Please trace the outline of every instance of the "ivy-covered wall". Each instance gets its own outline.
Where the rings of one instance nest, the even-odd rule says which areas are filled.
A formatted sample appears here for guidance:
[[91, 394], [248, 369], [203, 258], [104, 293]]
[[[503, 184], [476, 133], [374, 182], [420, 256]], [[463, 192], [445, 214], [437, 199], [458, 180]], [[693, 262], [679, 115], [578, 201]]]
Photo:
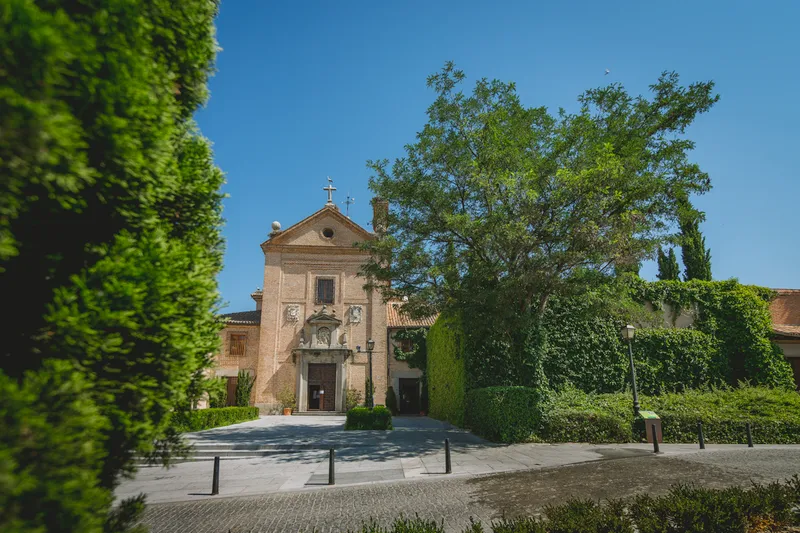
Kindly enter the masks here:
[[[630, 279], [618, 301], [611, 301], [592, 294], [566, 299], [553, 299], [534, 336], [539, 348], [529, 351], [538, 357], [549, 386], [556, 390], [573, 387], [586, 392], [601, 393], [619, 392], [631, 385], [627, 347], [620, 338], [619, 329], [627, 322], [640, 323], [633, 344], [639, 389], [644, 394], [660, 394], [747, 381], [753, 385], [794, 389], [792, 372], [779, 347], [770, 340], [772, 330], [768, 304], [774, 294], [767, 289], [739, 284], [735, 281], [711, 282], [694, 280], [687, 282], [668, 281], [652, 282]], [[431, 416], [460, 424], [464, 415], [464, 390], [497, 385], [510, 386], [535, 386], [515, 378], [510, 354], [504, 352], [503, 340], [492, 340], [492, 328], [502, 327], [487, 320], [482, 328], [461, 326], [462, 322], [442, 316], [429, 333], [428, 362]], [[684, 329], [668, 327], [685, 310], [694, 316], [692, 328]]]
[[431, 417], [441, 420], [445, 420], [459, 426], [463, 426], [465, 409], [466, 383], [466, 374], [463, 347], [463, 336], [461, 322], [458, 316], [442, 314], [430, 329], [427, 335], [427, 368], [429, 403], [429, 413]]

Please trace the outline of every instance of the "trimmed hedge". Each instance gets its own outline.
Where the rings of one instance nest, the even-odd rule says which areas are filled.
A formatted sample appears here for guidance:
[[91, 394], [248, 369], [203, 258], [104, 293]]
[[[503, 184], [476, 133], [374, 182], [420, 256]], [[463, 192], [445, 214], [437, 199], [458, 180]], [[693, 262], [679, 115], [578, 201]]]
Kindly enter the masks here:
[[[639, 396], [642, 409], [653, 410], [661, 417], [664, 442], [691, 443], [697, 441], [697, 422], [702, 420], [705, 440], [710, 443], [746, 443], [745, 424], [751, 422], [753, 442], [764, 444], [787, 444], [800, 443], [800, 394], [787, 390], [745, 386], [741, 388], [666, 394], [659, 396]], [[629, 442], [644, 437], [632, 428], [631, 393], [605, 394], [588, 394], [572, 389], [555, 395], [539, 431], [534, 437], [551, 442]]]
[[173, 416], [172, 423], [173, 427], [179, 432], [191, 432], [229, 425], [251, 420], [257, 419], [259, 415], [259, 409], [256, 407], [225, 407], [223, 408], [215, 408], [203, 409], [177, 413]]
[[345, 430], [389, 430], [393, 429], [391, 411], [384, 406], [378, 405], [373, 408], [361, 407], [356, 407], [349, 410], [346, 415]]
[[463, 352], [463, 333], [460, 317], [442, 314], [436, 321], [427, 334], [427, 370], [429, 415], [434, 418], [447, 421], [458, 426], [464, 426], [466, 399], [466, 370]]
[[505, 442], [527, 442], [539, 430], [547, 403], [547, 394], [541, 390], [525, 387], [488, 387], [469, 391], [467, 395], [467, 424], [474, 433], [494, 441]]

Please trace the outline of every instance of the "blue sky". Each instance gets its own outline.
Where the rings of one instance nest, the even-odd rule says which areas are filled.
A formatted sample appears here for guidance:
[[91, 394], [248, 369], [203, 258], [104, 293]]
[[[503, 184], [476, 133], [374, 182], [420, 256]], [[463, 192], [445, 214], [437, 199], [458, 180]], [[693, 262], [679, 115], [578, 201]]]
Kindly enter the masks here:
[[[211, 100], [197, 115], [202, 132], [213, 141], [216, 160], [227, 176], [225, 208], [227, 250], [219, 287], [231, 311], [255, 308], [248, 294], [263, 283], [263, 255], [259, 247], [276, 219], [286, 228], [324, 205], [326, 176], [334, 178], [337, 202], [343, 202], [348, 192], [356, 199], [350, 216], [365, 227], [370, 219], [367, 159], [397, 158], [425, 122], [425, 110], [434, 98], [424, 79], [451, 59], [474, 81], [479, 76], [515, 82], [524, 105], [574, 108], [577, 95], [588, 88], [621, 81], [632, 94], [644, 93], [662, 70], [677, 70], [684, 82], [714, 79], [722, 100], [688, 131], [698, 145], [693, 157], [711, 176], [714, 189], [694, 203], [708, 214], [702, 229], [712, 253], [713, 277], [769, 286], [800, 288], [800, 240], [799, 236], [800, 184], [797, 162], [800, 112], [795, 95], [800, 87], [800, 32], [796, 32], [800, 2], [444, 2], [266, 2], [262, 0], [223, 0], [217, 25], [220, 47], [216, 75], [210, 80]], [[656, 266], [646, 263], [641, 276], [653, 280]]]

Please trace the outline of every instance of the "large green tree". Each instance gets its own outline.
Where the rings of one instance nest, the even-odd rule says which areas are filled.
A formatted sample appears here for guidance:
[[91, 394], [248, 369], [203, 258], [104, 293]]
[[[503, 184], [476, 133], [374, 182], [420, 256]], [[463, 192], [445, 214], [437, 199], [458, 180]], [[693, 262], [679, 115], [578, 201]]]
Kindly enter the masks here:
[[4, 531], [110, 531], [123, 530], [141, 504], [135, 500], [109, 514], [114, 486], [134, 469], [135, 454], [166, 460], [177, 442], [168, 422], [171, 413], [190, 404], [187, 394], [218, 345], [218, 327], [214, 315], [218, 299], [215, 277], [222, 265], [220, 170], [214, 166], [210, 146], [191, 123], [192, 114], [207, 97], [206, 85], [216, 50], [213, 22], [218, 6], [213, 0], [87, 0], [82, 2], [9, 0], [0, 5], [0, 270], [0, 293], [8, 303], [0, 359], [0, 418], [0, 528]]
[[652, 97], [630, 96], [620, 84], [585, 91], [579, 98], [579, 109], [573, 114], [562, 109], [553, 115], [543, 107], [526, 107], [521, 103], [513, 83], [479, 79], [470, 95], [459, 89], [466, 76], [450, 63], [427, 80], [437, 96], [428, 110], [428, 120], [414, 142], [406, 146], [406, 155], [390, 166], [387, 160], [370, 161], [372, 191], [392, 205], [385, 233], [364, 246], [372, 252], [372, 261], [364, 268], [368, 279], [388, 297], [409, 296], [409, 311], [423, 315], [449, 307], [471, 310], [464, 317], [480, 317], [480, 322], [497, 324], [491, 332], [467, 325], [467, 331], [490, 342], [485, 351], [508, 350], [521, 365], [507, 381], [536, 380], [536, 365], [526, 368], [535, 346], [544, 342], [533, 327], [553, 295], [577, 292], [612, 272], [621, 260], [630, 265], [653, 255], [674, 225], [678, 199], [709, 190], [710, 177], [688, 158], [695, 144], [683, 135], [687, 127], [718, 100], [711, 81], [681, 86], [676, 73], [664, 73], [651, 87]]

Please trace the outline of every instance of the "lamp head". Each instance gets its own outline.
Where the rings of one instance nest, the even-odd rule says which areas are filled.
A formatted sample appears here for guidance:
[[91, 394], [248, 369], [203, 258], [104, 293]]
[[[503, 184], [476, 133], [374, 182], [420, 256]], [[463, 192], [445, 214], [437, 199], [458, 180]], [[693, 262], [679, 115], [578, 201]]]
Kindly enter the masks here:
[[367, 342], [367, 349], [368, 351], [372, 351], [374, 350], [375, 342], [374, 340], [370, 338]]
[[621, 334], [622, 338], [629, 341], [633, 340], [635, 331], [636, 328], [632, 325], [628, 324], [621, 329]]

